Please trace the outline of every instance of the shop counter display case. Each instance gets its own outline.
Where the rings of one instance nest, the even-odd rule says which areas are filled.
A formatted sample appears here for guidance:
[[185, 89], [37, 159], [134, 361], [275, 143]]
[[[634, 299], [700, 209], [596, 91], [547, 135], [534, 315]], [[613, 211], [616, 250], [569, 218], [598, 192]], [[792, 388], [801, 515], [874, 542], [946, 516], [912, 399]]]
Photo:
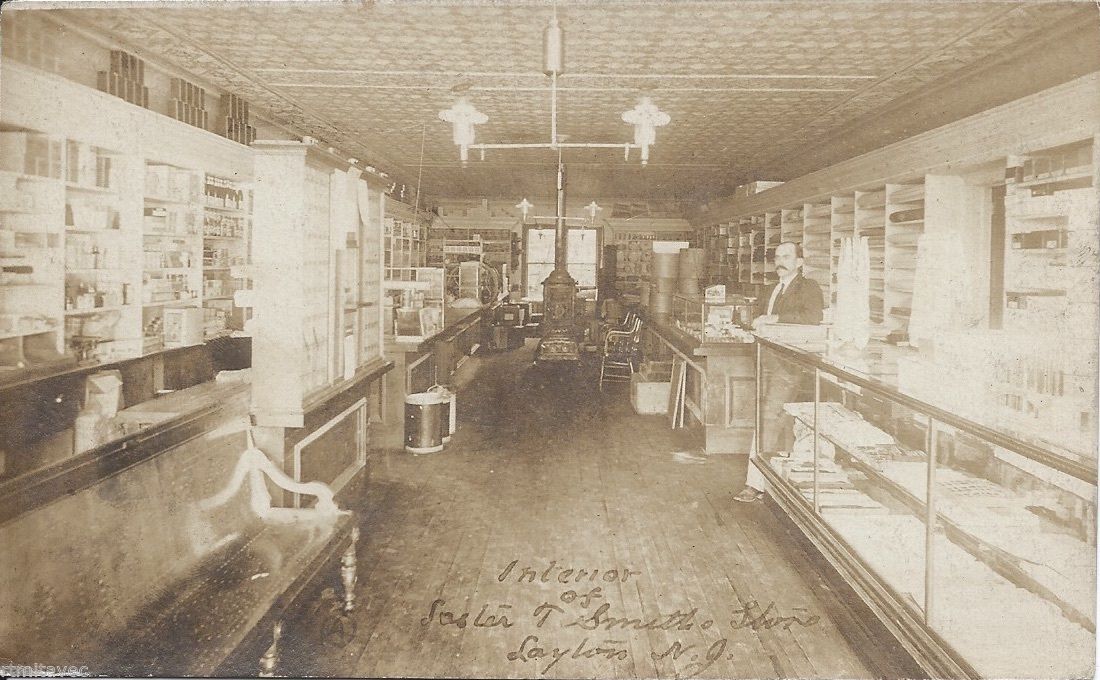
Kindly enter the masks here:
[[678, 329], [694, 337], [703, 343], [743, 343], [752, 341], [751, 334], [744, 330], [752, 320], [753, 312], [752, 303], [745, 298], [737, 295], [724, 296], [720, 299], [710, 299], [697, 295], [675, 294], [673, 301], [673, 322]]
[[753, 462], [770, 484], [772, 498], [862, 597], [914, 659], [933, 677], [1077, 677], [1091, 672], [1094, 661], [1097, 473], [1094, 452], [1090, 463], [959, 414], [932, 395], [915, 396], [897, 371], [914, 350], [873, 343], [856, 356], [837, 356], [759, 337], [755, 346], [757, 370], [757, 439], [763, 446]]
[[443, 328], [445, 299], [444, 285], [445, 269], [436, 267], [419, 267], [394, 271], [398, 278], [385, 280], [383, 286], [385, 292], [384, 321], [386, 336], [393, 336], [397, 342], [420, 342], [437, 333]]

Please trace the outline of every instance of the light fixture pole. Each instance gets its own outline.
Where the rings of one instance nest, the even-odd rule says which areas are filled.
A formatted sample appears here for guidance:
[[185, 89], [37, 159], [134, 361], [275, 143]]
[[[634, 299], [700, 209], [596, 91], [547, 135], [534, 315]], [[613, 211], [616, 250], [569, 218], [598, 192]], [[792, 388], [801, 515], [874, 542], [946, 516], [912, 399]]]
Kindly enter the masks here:
[[565, 194], [564, 167], [559, 149], [557, 173], [557, 192], [555, 224], [555, 267], [543, 284], [544, 315], [540, 330], [541, 338], [535, 354], [535, 362], [580, 361], [580, 346], [578, 341], [575, 315], [576, 281], [569, 275], [567, 267], [567, 240], [568, 234], [565, 215]]
[[459, 98], [450, 109], [439, 112], [439, 118], [453, 125], [453, 141], [459, 148], [460, 159], [464, 168], [468, 164], [469, 149], [478, 150], [483, 161], [487, 150], [518, 149], [542, 149], [559, 150], [563, 148], [599, 148], [622, 149], [624, 153], [624, 161], [629, 159], [631, 150], [639, 149], [641, 165], [648, 165], [650, 148], [656, 141], [656, 128], [670, 123], [670, 115], [659, 110], [654, 102], [648, 97], [641, 97], [635, 107], [621, 114], [621, 120], [634, 126], [634, 141], [619, 143], [597, 142], [562, 142], [558, 130], [558, 78], [564, 74], [564, 30], [557, 20], [556, 11], [543, 33], [543, 73], [550, 78], [551, 107], [550, 138], [548, 142], [500, 143], [476, 143], [476, 126], [488, 122], [488, 117], [479, 111], [466, 98]]

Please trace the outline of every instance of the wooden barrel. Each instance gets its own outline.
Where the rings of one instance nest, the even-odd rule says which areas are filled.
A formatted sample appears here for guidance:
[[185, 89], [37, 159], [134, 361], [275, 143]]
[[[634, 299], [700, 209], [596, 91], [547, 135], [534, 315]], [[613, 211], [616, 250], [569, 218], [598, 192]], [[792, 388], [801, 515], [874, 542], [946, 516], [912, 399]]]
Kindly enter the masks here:
[[700, 290], [700, 280], [706, 263], [704, 250], [697, 248], [684, 248], [679, 251], [679, 258], [677, 292], [686, 295], [698, 295]]
[[650, 304], [649, 309], [651, 314], [658, 316], [669, 315], [672, 310], [672, 302], [673, 294], [669, 292], [653, 291], [650, 296]]
[[660, 292], [670, 294], [675, 293], [678, 289], [678, 279], [675, 277], [661, 277], [654, 280], [654, 286], [655, 292]]

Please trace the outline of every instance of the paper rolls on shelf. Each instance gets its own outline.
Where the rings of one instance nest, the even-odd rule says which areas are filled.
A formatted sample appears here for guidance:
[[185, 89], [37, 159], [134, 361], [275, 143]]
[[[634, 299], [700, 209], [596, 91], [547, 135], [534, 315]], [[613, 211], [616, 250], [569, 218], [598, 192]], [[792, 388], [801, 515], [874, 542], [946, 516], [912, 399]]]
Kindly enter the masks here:
[[674, 280], [678, 277], [679, 263], [679, 253], [674, 253], [654, 252], [652, 260], [652, 274], [655, 279], [665, 278]]
[[870, 337], [870, 271], [868, 239], [862, 236], [858, 241], [848, 238], [842, 239], [837, 275], [837, 300], [833, 316], [833, 325], [834, 337], [843, 344], [850, 344], [861, 350], [867, 345]]

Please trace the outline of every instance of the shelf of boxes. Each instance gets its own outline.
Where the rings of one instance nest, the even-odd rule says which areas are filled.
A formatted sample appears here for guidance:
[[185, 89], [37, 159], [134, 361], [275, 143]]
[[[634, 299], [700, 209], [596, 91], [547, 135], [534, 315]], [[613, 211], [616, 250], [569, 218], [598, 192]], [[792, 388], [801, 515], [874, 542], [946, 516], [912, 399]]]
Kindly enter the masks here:
[[728, 223], [712, 226], [703, 244], [706, 254], [707, 268], [705, 285], [728, 284], [727, 273], [729, 267], [730, 257], [729, 235], [730, 229]]
[[830, 229], [831, 233], [830, 244], [831, 275], [830, 276], [831, 304], [836, 305], [837, 283], [836, 274], [839, 268], [839, 262], [842, 239], [847, 238], [853, 238], [855, 234], [855, 200], [853, 194], [831, 196]]
[[855, 192], [855, 210], [854, 215], [856, 235], [861, 238], [866, 237], [868, 241], [870, 302], [869, 307], [873, 335], [885, 337], [885, 187], [877, 187], [871, 190]]
[[618, 290], [625, 292], [635, 292], [643, 281], [648, 281], [651, 274], [653, 246], [653, 241], [648, 239], [632, 238], [629, 233], [616, 243], [616, 286]]
[[[56, 179], [49, 201], [56, 211], [56, 231], [52, 228], [37, 239], [42, 243], [34, 244], [14, 229], [15, 245], [25, 254], [47, 245], [59, 254], [53, 267], [38, 267], [44, 286], [34, 297], [39, 309], [58, 306], [62, 320], [52, 339], [51, 358], [59, 359], [74, 354], [81, 360], [115, 359], [115, 342], [128, 334], [126, 321], [133, 318], [133, 296], [139, 281], [123, 263], [134, 262], [133, 241], [123, 227], [132, 227], [133, 221], [124, 219], [120, 194], [127, 160], [116, 153], [72, 140], [64, 140], [33, 132], [4, 133], [5, 164], [8, 169], [18, 166]], [[35, 230], [41, 230], [42, 220], [34, 217]], [[19, 227], [18, 220], [8, 218], [8, 226]], [[23, 192], [15, 191], [11, 195], [17, 199]], [[19, 301], [17, 296], [6, 295], [9, 300]], [[43, 351], [39, 351], [38, 363], [42, 363]]]
[[1093, 181], [1093, 142], [1089, 139], [1074, 144], [1039, 150], [1025, 156], [1006, 185], [1006, 243], [1004, 328], [1021, 330], [1038, 326], [1057, 330], [1069, 337], [1081, 336], [1083, 329], [1094, 327], [1097, 321], [1096, 277], [1095, 258], [1100, 249], [1098, 209]]
[[761, 282], [765, 284], [772, 284], [778, 281], [778, 276], [775, 271], [774, 258], [775, 249], [782, 241], [782, 212], [778, 210], [773, 212], [765, 212], [764, 217], [764, 223], [765, 245], [763, 265], [763, 277]]
[[738, 279], [738, 260], [740, 252], [740, 245], [739, 224], [739, 220], [732, 220], [726, 224], [726, 247], [727, 253], [724, 271], [727, 287], [737, 283]]
[[423, 265], [426, 257], [426, 230], [418, 223], [387, 215], [384, 219], [385, 256], [386, 280], [402, 280], [409, 275], [409, 268]]
[[172, 308], [200, 308], [202, 303], [202, 173], [193, 169], [157, 163], [146, 163], [145, 168], [143, 223], [142, 312], [141, 319], [142, 353], [148, 353], [170, 347], [201, 343], [201, 311], [176, 311]]
[[460, 242], [478, 241], [481, 245], [481, 257], [484, 262], [498, 265], [507, 264], [514, 269], [513, 246], [513, 233], [512, 229], [473, 227], [431, 227], [423, 226], [422, 235], [427, 231], [427, 237], [424, 241], [427, 247], [427, 256], [426, 263], [430, 266], [443, 266], [448, 263], [453, 263], [462, 259], [453, 257], [454, 253], [445, 252], [443, 247]]
[[802, 241], [804, 260], [804, 275], [818, 283], [821, 288], [826, 302], [831, 298], [831, 250], [830, 227], [831, 205], [826, 201], [816, 203], [804, 203], [803, 208], [803, 230]]
[[[16, 175], [42, 176], [56, 180], [62, 197], [56, 200], [58, 230], [56, 246], [61, 266], [49, 288], [56, 301], [56, 313], [50, 313], [59, 351], [66, 354], [64, 361], [107, 362], [139, 357], [165, 344], [159, 340], [144, 341], [143, 325], [154, 335], [157, 329], [147, 325], [166, 308], [200, 305], [203, 285], [201, 228], [185, 248], [175, 241], [177, 235], [146, 233], [146, 217], [167, 220], [169, 215], [197, 207], [191, 191], [180, 195], [170, 186], [147, 183], [150, 167], [164, 166], [202, 177], [199, 167], [229, 177], [247, 176], [252, 166], [252, 152], [207, 132], [173, 122], [158, 113], [133, 106], [80, 84], [16, 64], [5, 64], [5, 77], [34, 103], [4, 110], [0, 152], [4, 165], [17, 169]], [[58, 96], [73, 103], [73, 108], [98, 110], [102, 114], [75, 126], [75, 119], [49, 110]], [[49, 126], [48, 135], [36, 129], [40, 125]], [[28, 237], [19, 235], [20, 247]], [[40, 323], [26, 330], [38, 331]]]
[[250, 192], [239, 184], [230, 180], [207, 174], [204, 178], [203, 191], [203, 224], [202, 229], [203, 251], [203, 318], [204, 336], [209, 339], [244, 330], [245, 310], [234, 305], [234, 293], [247, 287], [245, 280], [233, 276], [234, 270], [249, 263], [250, 215]]
[[737, 223], [737, 240], [738, 246], [736, 264], [736, 279], [739, 284], [751, 284], [752, 255], [753, 251], [751, 226], [753, 221], [748, 217], [740, 217]]
[[765, 280], [765, 264], [767, 245], [767, 237], [765, 225], [766, 215], [756, 215], [751, 218], [750, 230], [752, 249], [750, 275], [750, 284], [763, 284]]
[[1031, 353], [1017, 353], [1013, 362], [999, 367], [998, 407], [1038, 436], [1057, 431], [1079, 451], [1091, 451], [1095, 447], [1097, 426], [1091, 415], [1096, 406], [1097, 388], [1092, 376], [1097, 364], [1095, 333], [1098, 317], [1098, 288], [1095, 257], [1100, 250], [1100, 209], [1092, 181], [1096, 150], [1091, 139], [1028, 153], [1010, 176], [1005, 195], [1004, 331], [1023, 338], [1041, 328], [1052, 341], [1042, 347], [1032, 343]]
[[796, 207], [783, 209], [780, 212], [781, 241], [789, 241], [797, 243], [801, 243], [803, 239], [804, 210], [802, 204]]
[[141, 189], [136, 186], [134, 169], [142, 162], [125, 154], [70, 139], [66, 141], [66, 218], [66, 344], [81, 360], [108, 361], [132, 357], [139, 351], [141, 271], [134, 266], [141, 261], [142, 221], [135, 217]]
[[918, 241], [924, 230], [924, 184], [891, 184], [886, 186], [885, 259], [885, 301], [887, 330], [902, 337], [907, 336], [912, 304], [917, 259]]
[[492, 264], [512, 264], [512, 231], [508, 229], [481, 229], [474, 233], [481, 239], [483, 246], [483, 261]]
[[[60, 180], [14, 171], [28, 166], [13, 162], [6, 147], [0, 154], [4, 171], [0, 176], [0, 370], [22, 368], [59, 359], [64, 353], [63, 328], [64, 291], [63, 206], [64, 187]], [[39, 166], [32, 161], [31, 169]], [[7, 139], [0, 139], [6, 145]]]

